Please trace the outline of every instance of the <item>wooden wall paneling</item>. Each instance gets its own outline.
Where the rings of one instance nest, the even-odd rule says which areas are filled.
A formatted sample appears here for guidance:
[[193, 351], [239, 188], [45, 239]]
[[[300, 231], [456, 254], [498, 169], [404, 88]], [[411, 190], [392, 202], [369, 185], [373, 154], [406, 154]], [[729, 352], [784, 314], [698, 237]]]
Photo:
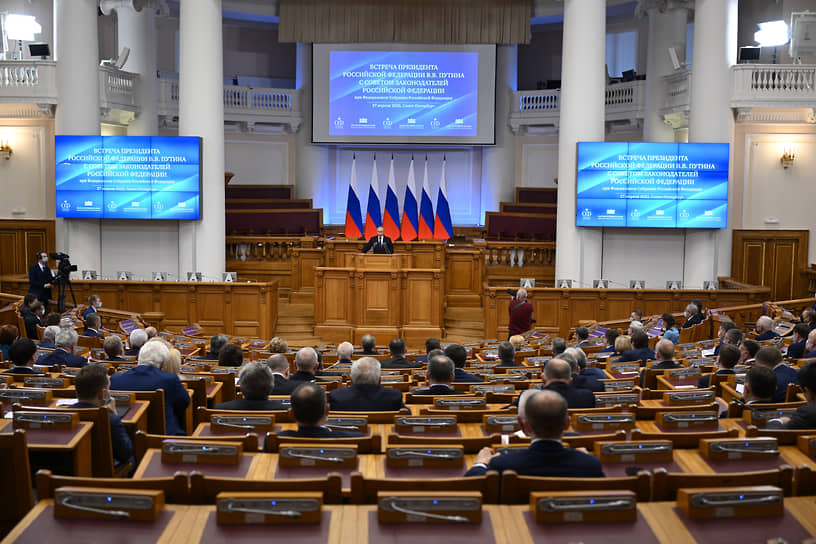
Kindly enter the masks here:
[[774, 300], [785, 299], [791, 299], [797, 295], [797, 289], [796, 282], [800, 272], [797, 268], [796, 258], [798, 249], [798, 240], [776, 240], [773, 246], [772, 271], [772, 297]]
[[[18, 242], [18, 235], [15, 231], [3, 230], [0, 233], [0, 255], [2, 255], [2, 259], [0, 259], [0, 273], [7, 275], [18, 273], [19, 261], [21, 260], [20, 249]], [[31, 261], [32, 265], [34, 256], [32, 252]]]
[[197, 323], [205, 334], [214, 334], [220, 332], [225, 332], [230, 333], [231, 329], [227, 329], [226, 324], [228, 317], [231, 317], [231, 300], [230, 302], [231, 291], [227, 291], [223, 286], [213, 286], [206, 284], [202, 284], [196, 289], [195, 306], [196, 311], [193, 315]]
[[158, 288], [159, 298], [159, 308], [165, 313], [165, 327], [171, 330], [178, 331], [196, 322], [193, 318], [191, 299], [195, 289], [182, 285], [171, 285], [163, 285]]
[[293, 263], [294, 267], [292, 271], [292, 289], [297, 291], [306, 288], [314, 288], [315, 284], [315, 279], [314, 268], [323, 265], [324, 253], [322, 249], [318, 248], [309, 248], [307, 249], [300, 249], [295, 251], [296, 259]]
[[482, 283], [482, 274], [484, 267], [483, 255], [481, 251], [475, 250], [456, 249], [447, 251], [445, 264], [446, 274], [446, 295], [457, 294], [468, 294], [479, 295]]
[[266, 300], [256, 293], [244, 292], [237, 290], [232, 290], [232, 294], [230, 302], [228, 305], [232, 314], [232, 334], [236, 336], [247, 337], [257, 337], [266, 339], [270, 338], [263, 329], [262, 331], [263, 313], [267, 311], [267, 304], [257, 304]]
[[738, 282], [754, 285], [763, 285], [771, 288], [771, 299], [776, 300], [801, 298], [809, 294], [805, 272], [808, 264], [809, 230], [734, 230], [732, 236], [732, 278]]
[[387, 272], [374, 272], [368, 271], [361, 280], [360, 290], [361, 313], [362, 319], [359, 324], [369, 326], [398, 326], [400, 313], [400, 299], [399, 278], [395, 273]]

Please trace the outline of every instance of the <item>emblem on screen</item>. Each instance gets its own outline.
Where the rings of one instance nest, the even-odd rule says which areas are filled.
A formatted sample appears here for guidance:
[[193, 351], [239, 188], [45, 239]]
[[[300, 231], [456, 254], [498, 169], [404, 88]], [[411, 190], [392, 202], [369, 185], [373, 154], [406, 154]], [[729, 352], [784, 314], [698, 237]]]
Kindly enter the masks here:
[[336, 128], [341, 129], [343, 128], [345, 123], [341, 117], [338, 117], [334, 122], [335, 129]]
[[433, 119], [430, 124], [432, 128], [439, 128], [440, 124], [439, 120], [437, 118], [433, 118]]
[[160, 201], [158, 201], [154, 203], [154, 209], [158, 210], [160, 211], [164, 209], [164, 204]]
[[386, 128], [391, 128], [391, 127], [393, 123], [390, 119], [390, 117], [387, 117], [382, 123], [383, 127]]
[[65, 211], [69, 211], [71, 208], [71, 203], [66, 200], [64, 200], [60, 205], [61, 209]]
[[112, 200], [108, 203], [107, 208], [110, 210], [116, 210], [118, 206], [116, 202]]

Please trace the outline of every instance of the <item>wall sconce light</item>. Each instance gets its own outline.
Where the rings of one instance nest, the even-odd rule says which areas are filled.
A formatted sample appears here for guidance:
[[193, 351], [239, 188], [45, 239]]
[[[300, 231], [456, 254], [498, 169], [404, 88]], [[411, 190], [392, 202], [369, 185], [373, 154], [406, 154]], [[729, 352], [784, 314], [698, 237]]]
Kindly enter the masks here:
[[780, 159], [780, 163], [782, 164], [783, 169], [789, 168], [793, 163], [795, 159], [795, 155], [793, 151], [789, 149], [785, 149]]
[[0, 159], [4, 159], [9, 160], [13, 152], [11, 147], [7, 139], [5, 140], [0, 140]]

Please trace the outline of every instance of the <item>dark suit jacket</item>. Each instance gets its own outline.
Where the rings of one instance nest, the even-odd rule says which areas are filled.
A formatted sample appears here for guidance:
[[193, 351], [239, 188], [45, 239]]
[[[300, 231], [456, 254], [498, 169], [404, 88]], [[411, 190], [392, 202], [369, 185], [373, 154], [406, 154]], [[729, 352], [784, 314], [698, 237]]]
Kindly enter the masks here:
[[184, 435], [185, 410], [190, 403], [190, 398], [180, 381], [177, 375], [163, 371], [150, 365], [138, 365], [126, 372], [113, 374], [110, 378], [111, 390], [132, 391], [154, 391], [158, 389], [164, 389], [166, 429], [168, 435]]
[[598, 353], [613, 353], [615, 352], [615, 348], [614, 345], [612, 346], [608, 346], [598, 351]]
[[351, 431], [335, 430], [320, 426], [302, 426], [298, 425], [298, 430], [285, 430], [278, 433], [279, 436], [292, 437], [315, 438], [335, 438], [358, 437], [365, 436], [361, 433]]
[[53, 351], [40, 357], [36, 363], [39, 365], [47, 366], [58, 365], [72, 367], [82, 367], [87, 365], [87, 360], [80, 356], [68, 352], [60, 348], [58, 348]]
[[30, 367], [26, 366], [13, 366], [8, 369], [1, 372], [0, 373], [7, 374], [5, 373], [14, 374], [23, 374], [40, 375], [43, 374], [34, 369]]
[[455, 368], [454, 381], [459, 383], [466, 382], [483, 382], [484, 380], [475, 375], [468, 373], [464, 369], [460, 368]]
[[124, 355], [129, 356], [138, 356], [140, 348], [139, 348], [132, 347], [126, 350], [125, 349]]
[[603, 384], [593, 377], [581, 374], [577, 375], [573, 374], [572, 386], [581, 389], [587, 389], [593, 392], [602, 392], [606, 389]]
[[359, 384], [333, 390], [329, 394], [329, 403], [331, 411], [397, 411], [405, 407], [401, 391], [379, 385], [365, 384]]
[[89, 306], [84, 310], [83, 315], [83, 319], [87, 318], [88, 315], [92, 313], [97, 313], [97, 309], [93, 306]]
[[299, 385], [303, 382], [288, 380], [283, 376], [279, 374], [274, 374], [274, 387], [271, 393], [273, 395], [290, 395], [298, 385]]
[[415, 363], [428, 363], [428, 356], [427, 354], [425, 355], [421, 355], [416, 357], [414, 360]]
[[106, 361], [119, 362], [128, 362], [129, 360], [124, 358], [120, 356], [115, 356], [111, 357], [107, 357]]
[[363, 350], [361, 351], [353, 352], [353, 355], [362, 356], [379, 355], [379, 352], [376, 350], [369, 351]]
[[768, 330], [759, 335], [754, 339], [757, 341], [764, 341], [773, 339], [779, 337], [779, 334], [772, 330]]
[[[567, 402], [569, 408], [596, 408], [595, 397], [592, 391], [575, 387], [571, 384], [567, 384], [563, 382], [555, 382], [547, 386], [539, 389], [543, 390], [554, 391], [560, 394]], [[520, 394], [511, 405], [518, 407]]]
[[244, 398], [216, 404], [214, 409], [222, 410], [264, 411], [287, 410], [289, 407], [284, 405], [280, 400], [274, 399], [249, 400]]
[[586, 367], [580, 371], [580, 375], [596, 379], [594, 380], [607, 379], [607, 375], [600, 368], [592, 367]]
[[292, 390], [302, 383], [305, 382], [319, 382], [324, 381], [320, 377], [308, 372], [298, 371], [290, 375], [289, 381], [294, 383], [294, 387]]
[[808, 403], [805, 405], [798, 407], [786, 425], [771, 420], [767, 425], [767, 428], [807, 429], [816, 429], [816, 405]]
[[414, 389], [412, 392], [413, 395], [454, 395], [461, 394], [450, 386], [442, 384], [435, 384], [428, 387], [418, 388]]
[[35, 263], [30, 267], [28, 272], [29, 278], [29, 292], [33, 294], [46, 306], [51, 297], [51, 288], [46, 288], [43, 286], [47, 283], [52, 283], [53, 277], [51, 270], [46, 266], [44, 270], [41, 269], [39, 263]]
[[[671, 369], [680, 368], [684, 366], [672, 360], [668, 361], [660, 361], [647, 368], [656, 369]], [[642, 388], [645, 383], [646, 368], [642, 368], [640, 372], [640, 384]]]
[[383, 236], [383, 243], [379, 245], [378, 236], [371, 237], [362, 250], [362, 253], [366, 253], [373, 248], [375, 254], [394, 254], [393, 244], [390, 238], [384, 235]]
[[784, 364], [780, 364], [774, 368], [777, 378], [777, 388], [772, 400], [774, 403], [785, 402], [788, 383], [798, 383], [798, 371]]
[[38, 325], [42, 327], [44, 324], [40, 317], [29, 311], [23, 315], [24, 319], [25, 331], [27, 337], [31, 339], [36, 341], [38, 339], [37, 328]]
[[95, 330], [91, 329], [85, 329], [83, 332], [82, 336], [89, 337], [104, 338], [104, 334]]
[[485, 474], [487, 470], [503, 471], [508, 470], [516, 471], [519, 475], [547, 477], [605, 477], [600, 460], [595, 456], [572, 449], [564, 447], [560, 442], [552, 440], [537, 440], [526, 449], [521, 451], [513, 451], [493, 458], [487, 467], [475, 466], [468, 471], [465, 476], [480, 476]]
[[513, 361], [500, 361], [498, 365], [495, 366], [506, 367], [513, 367], [524, 366], [515, 362], [515, 360], [511, 360]]
[[653, 350], [647, 347], [648, 348], [643, 348], [628, 350], [624, 351], [621, 355], [615, 362], [628, 362], [641, 361], [641, 363], [645, 363], [646, 361], [655, 359], [655, 354]]
[[[109, 412], [113, 457], [117, 464], [122, 464], [133, 460], [133, 446], [130, 438], [122, 422], [120, 417], [112, 412]], [[98, 408], [94, 404], [82, 402], [77, 402], [70, 406], [72, 408]]]
[[806, 339], [801, 340], [801, 341], [793, 343], [788, 346], [787, 353], [787, 357], [793, 359], [803, 358], [806, 347]]
[[389, 359], [381, 361], [381, 369], [419, 368], [422, 366], [420, 364], [412, 362], [404, 357], [400, 356], [396, 356]]
[[816, 350], [812, 351], [811, 351], [806, 354], [805, 354], [804, 358], [815, 358], [816, 356]]
[[[699, 378], [698, 383], [698, 388], [708, 388], [710, 385], [710, 375], [704, 375]], [[731, 369], [720, 369], [716, 371], [716, 374], [721, 374], [732, 375], [736, 373]]]
[[39, 348], [51, 349], [55, 349], [56, 345], [51, 341], [43, 339], [35, 344]]
[[694, 314], [689, 318], [686, 321], [683, 325], [682, 328], [688, 328], [693, 326], [702, 322], [702, 315], [698, 313], [699, 314]]

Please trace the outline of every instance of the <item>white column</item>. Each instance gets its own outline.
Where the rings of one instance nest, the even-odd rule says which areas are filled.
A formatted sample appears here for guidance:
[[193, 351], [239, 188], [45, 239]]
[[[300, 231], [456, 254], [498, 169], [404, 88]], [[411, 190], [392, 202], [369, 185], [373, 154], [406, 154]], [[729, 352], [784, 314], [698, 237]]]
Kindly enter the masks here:
[[514, 169], [515, 163], [514, 136], [508, 122], [511, 110], [512, 93], [517, 89], [518, 45], [498, 45], [496, 52], [496, 76], [495, 117], [494, 121], [495, 131], [495, 145], [482, 147], [481, 219], [484, 221], [486, 211], [498, 211], [500, 202], [514, 200]]
[[[99, 62], [96, 0], [54, 0], [55, 35], [55, 57], [58, 61], [56, 69], [58, 100], [55, 117], [55, 134], [60, 135], [100, 135], [98, 67]], [[82, 269], [100, 270], [100, 220], [74, 219], [56, 220], [56, 250], [68, 253], [71, 257], [71, 261]]]
[[180, 0], [180, 13], [179, 136], [198, 136], [202, 138], [202, 172], [201, 221], [181, 221], [179, 227], [179, 273], [182, 277], [189, 271], [201, 271], [206, 279], [219, 281], [225, 269], [224, 162], [223, 63], [222, 30], [222, 0]]
[[670, 6], [662, 13], [658, 7], [652, 6], [647, 9], [648, 19], [647, 73], [643, 138], [646, 142], [675, 142], [674, 129], [664, 123], [663, 117], [660, 111], [665, 101], [665, 89], [663, 77], [675, 71], [668, 51], [670, 47], [674, 47], [681, 63], [685, 57], [688, 10], [684, 7]]
[[154, 136], [158, 134], [157, 92], [156, 25], [155, 9], [148, 6], [136, 11], [131, 2], [117, 9], [117, 27], [119, 52], [125, 46], [130, 48], [130, 54], [123, 70], [139, 74], [137, 98], [141, 108], [140, 112], [128, 127], [128, 135], [145, 136]]
[[[330, 199], [329, 180], [329, 147], [325, 145], [313, 145], [311, 141], [313, 116], [312, 45], [305, 43], [296, 43], [296, 88], [301, 91], [301, 102], [302, 122], [296, 136], [296, 177], [295, 194], [296, 198], [312, 198], [315, 207], [324, 209], [324, 223], [329, 223], [329, 211], [334, 204]], [[324, 111], [325, 115], [318, 115], [318, 118], [328, 118], [328, 114]], [[344, 192], [342, 197], [337, 197], [345, 199]]]
[[[695, 0], [694, 46], [692, 68], [693, 73], [690, 95], [689, 142], [725, 142], [733, 144], [734, 119], [730, 106], [730, 67], [735, 63], [737, 54], [737, 28], [738, 0]], [[715, 279], [717, 275], [730, 275], [731, 228], [723, 231], [699, 230], [688, 230], [686, 236], [684, 275], [685, 284], [690, 287], [702, 286], [704, 280]], [[733, 180], [729, 179], [729, 208], [733, 209], [736, 204], [733, 200]]]
[[605, 141], [605, 22], [606, 0], [565, 0], [563, 34], [558, 167], [558, 204], [556, 246], [556, 278], [578, 280], [579, 284], [591, 284], [591, 279], [600, 277], [601, 268], [602, 230], [597, 228], [579, 228], [575, 226], [576, 196], [576, 145], [578, 141]]

